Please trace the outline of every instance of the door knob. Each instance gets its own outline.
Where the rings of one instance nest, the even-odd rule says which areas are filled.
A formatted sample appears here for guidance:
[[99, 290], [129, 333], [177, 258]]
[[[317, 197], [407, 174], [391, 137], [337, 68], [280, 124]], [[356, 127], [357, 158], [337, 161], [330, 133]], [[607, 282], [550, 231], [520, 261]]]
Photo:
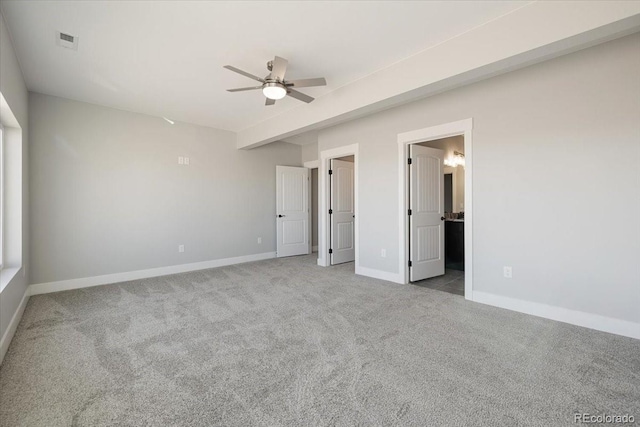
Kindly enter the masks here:
[[441, 220], [445, 220], [445, 219], [444, 215], [442, 218], [441, 216]]
[[280, 218], [285, 217], [285, 215], [279, 215], [276, 217]]

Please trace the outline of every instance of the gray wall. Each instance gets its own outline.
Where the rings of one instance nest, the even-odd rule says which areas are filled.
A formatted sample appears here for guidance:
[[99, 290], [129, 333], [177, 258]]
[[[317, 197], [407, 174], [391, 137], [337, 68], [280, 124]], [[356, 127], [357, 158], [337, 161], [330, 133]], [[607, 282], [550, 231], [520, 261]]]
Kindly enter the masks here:
[[302, 162], [312, 161], [317, 160], [319, 159], [318, 154], [318, 142], [314, 142], [309, 144], [305, 145], [302, 146]]
[[8, 267], [22, 267], [19, 271], [0, 293], [0, 337], [3, 337], [26, 291], [29, 278], [27, 272], [28, 256], [29, 248], [27, 244], [28, 238], [28, 145], [28, 92], [2, 15], [0, 15], [0, 90], [22, 129], [22, 179], [18, 186], [22, 193], [21, 202], [21, 227], [17, 234], [11, 233], [12, 239], [16, 238], [20, 240], [17, 245], [15, 241], [6, 243], [12, 247], [19, 247], [21, 252], [16, 258], [12, 253], [10, 258], [15, 260], [21, 265], [12, 265]]
[[[292, 144], [278, 143], [248, 151], [236, 150], [234, 135], [229, 132], [181, 123], [170, 125], [162, 119], [39, 94], [32, 93], [30, 97], [31, 133], [31, 178], [32, 284], [220, 259], [276, 251], [275, 208], [275, 165], [301, 166], [301, 148]], [[178, 156], [189, 156], [190, 166], [178, 165]], [[185, 244], [185, 253], [177, 253], [179, 244]], [[256, 242], [262, 236], [262, 245]]]
[[[398, 158], [397, 137], [399, 133], [469, 118], [474, 120], [473, 138], [474, 290], [637, 322], [640, 316], [640, 204], [640, 33], [569, 55], [321, 131], [319, 135], [319, 151], [355, 143], [360, 143], [360, 221], [360, 262], [363, 267], [398, 273]], [[502, 266], [513, 266], [513, 279], [503, 279]], [[387, 258], [380, 258], [381, 247], [387, 249]]]
[[[318, 193], [318, 169], [311, 169], [312, 179], [312, 246], [318, 246], [318, 208], [319, 204]], [[301, 155], [303, 162], [318, 160], [318, 142], [314, 142], [302, 146]]]

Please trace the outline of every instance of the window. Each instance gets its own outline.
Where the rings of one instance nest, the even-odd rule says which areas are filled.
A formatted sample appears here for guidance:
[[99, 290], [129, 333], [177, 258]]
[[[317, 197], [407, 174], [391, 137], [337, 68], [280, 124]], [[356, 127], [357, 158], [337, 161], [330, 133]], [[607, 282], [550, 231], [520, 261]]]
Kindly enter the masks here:
[[[0, 94], [0, 109], [2, 113], [2, 121], [0, 125], [0, 293], [8, 285], [19, 271], [23, 268], [22, 263], [22, 193], [23, 188], [22, 181], [23, 166], [22, 151], [22, 130], [1, 92]], [[23, 277], [26, 273], [22, 269]]]

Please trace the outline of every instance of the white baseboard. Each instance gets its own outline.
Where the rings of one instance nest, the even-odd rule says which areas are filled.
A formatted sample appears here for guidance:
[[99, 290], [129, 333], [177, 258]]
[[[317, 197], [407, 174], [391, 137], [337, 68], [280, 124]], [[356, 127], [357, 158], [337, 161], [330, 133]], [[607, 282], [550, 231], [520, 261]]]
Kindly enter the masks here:
[[380, 270], [356, 266], [355, 270], [355, 274], [392, 282], [400, 284], [404, 284], [403, 279], [400, 274], [396, 273], [392, 273]]
[[268, 252], [257, 254], [193, 263], [135, 271], [82, 278], [35, 284], [30, 285], [28, 290], [30, 295], [35, 295], [62, 291], [115, 283], [181, 273], [225, 266], [268, 259], [275, 258], [276, 252]]
[[25, 292], [21, 301], [10, 321], [6, 331], [0, 340], [0, 364], [1, 364], [8, 349], [12, 339], [16, 331], [29, 298], [29, 288]]
[[640, 324], [632, 322], [560, 307], [511, 298], [483, 292], [473, 291], [473, 301], [532, 315], [575, 325], [615, 334], [633, 338], [640, 339]]

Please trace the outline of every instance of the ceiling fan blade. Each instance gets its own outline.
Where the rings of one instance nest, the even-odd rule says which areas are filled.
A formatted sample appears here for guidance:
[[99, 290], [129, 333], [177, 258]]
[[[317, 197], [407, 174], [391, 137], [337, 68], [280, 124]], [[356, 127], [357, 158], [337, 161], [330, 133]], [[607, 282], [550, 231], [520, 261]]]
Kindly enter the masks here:
[[314, 98], [290, 88], [287, 88], [287, 95], [297, 99], [304, 102], [308, 103], [313, 102]]
[[260, 89], [263, 87], [261, 86], [258, 86], [254, 87], [248, 87], [231, 89], [227, 89], [228, 92], [236, 92], [253, 90]]
[[294, 87], [298, 88], [301, 87], [324, 86], [327, 84], [325, 78], [311, 78], [309, 79], [303, 79], [286, 81], [285, 83], [287, 87]]
[[235, 72], [250, 78], [263, 83], [265, 82], [265, 80], [257, 76], [251, 74], [229, 65], [225, 65], [224, 68], [228, 69]]
[[267, 97], [265, 104], [267, 106], [274, 105], [276, 102], [276, 100], [268, 98]]
[[277, 79], [283, 82], [286, 71], [289, 62], [285, 59], [277, 56], [276, 55], [272, 63], [271, 78]]

